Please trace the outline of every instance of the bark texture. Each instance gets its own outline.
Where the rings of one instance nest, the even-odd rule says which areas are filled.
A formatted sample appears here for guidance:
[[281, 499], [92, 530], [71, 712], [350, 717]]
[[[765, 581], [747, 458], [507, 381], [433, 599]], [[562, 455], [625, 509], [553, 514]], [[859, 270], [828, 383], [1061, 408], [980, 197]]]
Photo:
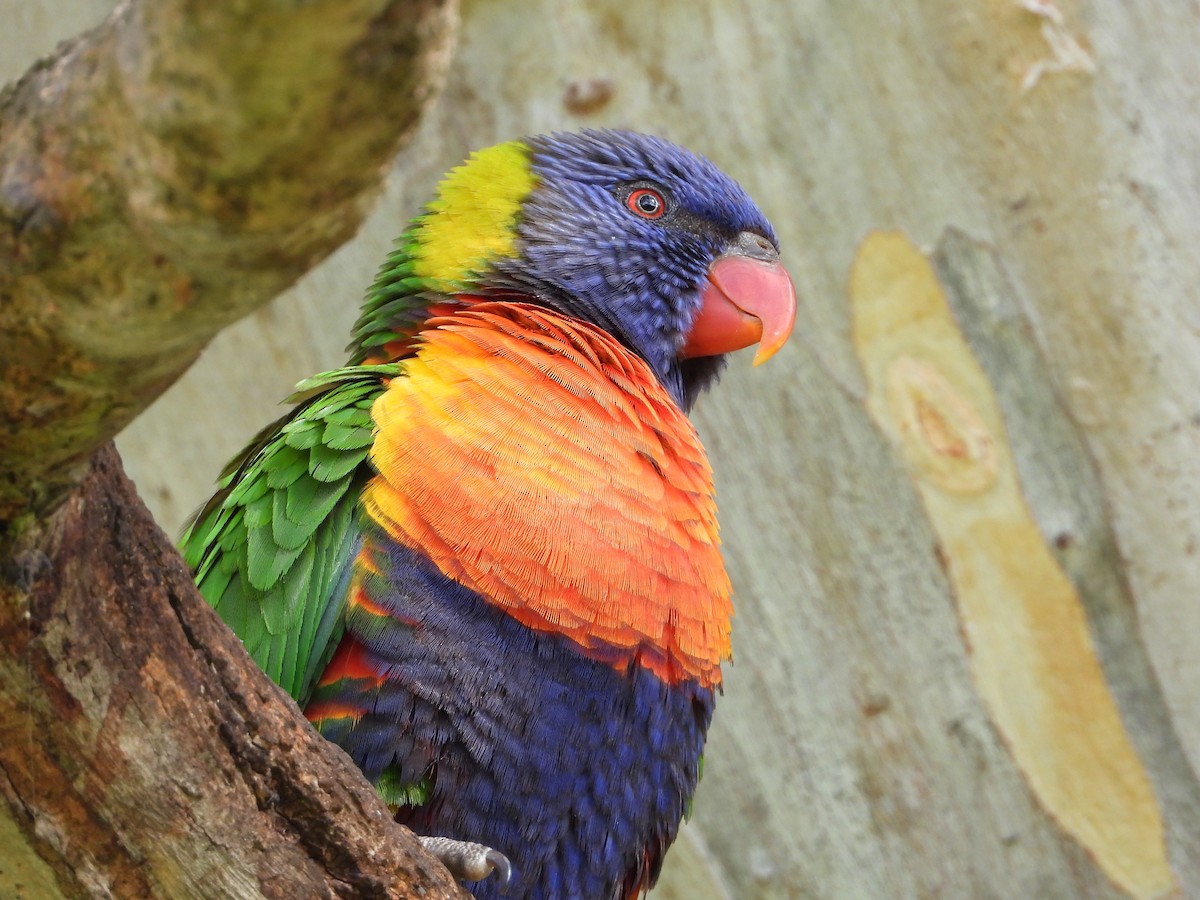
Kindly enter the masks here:
[[[348, 757], [309, 728], [292, 700], [257, 671], [238, 641], [195, 592], [191, 574], [138, 498], [111, 446], [96, 454], [81, 485], [43, 525], [27, 530], [10, 560], [0, 604], [0, 795], [34, 852], [49, 864], [62, 895], [129, 898], [464, 897], [446, 871], [421, 850], [410, 833], [396, 823]], [[0, 866], [4, 895], [43, 896], [18, 878], [9, 881], [17, 847], [7, 845]]]
[[0, 442], [0, 522], [59, 499], [80, 465], [184, 371], [214, 334], [283, 290], [356, 231], [377, 193], [383, 170], [427, 103], [447, 56], [453, 5], [440, 0], [234, 3], [125, 1], [96, 29], [67, 43], [0, 96]]
[[456, 25], [454, 3], [434, 0], [225, 3], [128, 0], [96, 29], [69, 41], [0, 95], [0, 729], [0, 895], [7, 897], [458, 897], [462, 890], [389, 815], [349, 759], [314, 734], [293, 703], [263, 676], [202, 600], [169, 540], [146, 511], [107, 441], [187, 368], [214, 333], [277, 294], [356, 231], [379, 188], [387, 164], [435, 94]]

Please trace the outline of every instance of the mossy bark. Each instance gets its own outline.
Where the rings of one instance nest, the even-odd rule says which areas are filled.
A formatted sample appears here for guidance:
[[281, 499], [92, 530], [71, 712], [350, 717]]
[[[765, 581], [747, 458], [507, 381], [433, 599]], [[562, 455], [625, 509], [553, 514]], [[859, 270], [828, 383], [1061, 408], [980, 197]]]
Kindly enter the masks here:
[[456, 26], [456, 4], [439, 0], [210, 3], [199, 0], [126, 0], [99, 27], [68, 42], [0, 95], [0, 727], [0, 895], [7, 897], [459, 897], [462, 889], [399, 827], [346, 756], [312, 732], [295, 705], [262, 675], [203, 601], [170, 541], [145, 510], [108, 441], [183, 372], [218, 330], [270, 299], [355, 233], [378, 192], [389, 162], [437, 91]]
[[355, 233], [379, 190], [383, 171], [431, 98], [447, 57], [454, 10], [445, 0], [239, 3], [126, 1], [102, 25], [62, 46], [0, 95], [0, 480], [0, 523], [52, 506], [83, 470], [88, 457], [179, 376], [218, 330], [275, 296]]

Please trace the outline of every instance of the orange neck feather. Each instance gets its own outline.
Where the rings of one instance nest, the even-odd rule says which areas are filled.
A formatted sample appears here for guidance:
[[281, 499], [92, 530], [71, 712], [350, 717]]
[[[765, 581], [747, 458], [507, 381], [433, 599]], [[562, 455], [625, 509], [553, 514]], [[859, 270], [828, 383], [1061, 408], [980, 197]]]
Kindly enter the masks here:
[[479, 593], [533, 630], [566, 635], [587, 655], [623, 668], [635, 662], [672, 684], [690, 678], [709, 688], [721, 682], [720, 663], [730, 656], [731, 589], [720, 554], [711, 471], [694, 428], [641, 360], [604, 332], [580, 321], [526, 303], [479, 303], [452, 315], [430, 320], [403, 377], [394, 379], [372, 409], [378, 432], [371, 457], [378, 472], [363, 496], [366, 512], [400, 542], [427, 555], [443, 573]]

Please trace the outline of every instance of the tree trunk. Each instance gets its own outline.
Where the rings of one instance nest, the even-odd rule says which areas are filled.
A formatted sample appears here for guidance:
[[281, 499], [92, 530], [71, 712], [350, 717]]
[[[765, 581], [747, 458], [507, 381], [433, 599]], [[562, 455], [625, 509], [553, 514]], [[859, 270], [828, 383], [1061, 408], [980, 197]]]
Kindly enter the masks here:
[[64, 45], [0, 97], [0, 369], [0, 815], [0, 895], [7, 897], [459, 897], [462, 889], [400, 828], [348, 758], [314, 733], [293, 703], [263, 676], [199, 596], [178, 554], [142, 505], [107, 440], [182, 372], [217, 330], [275, 295], [356, 231], [388, 161], [432, 95], [454, 29], [453, 7], [434, 0], [240, 4], [129, 0], [99, 27]]
[[197, 594], [189, 571], [125, 478], [114, 449], [96, 453], [84, 481], [42, 527], [29, 528], [15, 548], [0, 620], [0, 717], [6, 728], [0, 747], [0, 804], [25, 838], [4, 847], [0, 869], [3, 896], [52, 897], [49, 886], [21, 891], [9, 867], [29, 849], [47, 863], [60, 892], [68, 896], [159, 897], [462, 897], [448, 873], [422, 853], [409, 832], [397, 825], [348, 757], [309, 728], [292, 700], [256, 670], [237, 640]]
[[741, 180], [776, 225], [802, 300], [794, 344], [759, 370], [738, 358], [696, 415], [717, 472], [726, 553], [736, 590], [735, 655], [717, 711], [693, 818], [668, 858], [658, 898], [1200, 896], [1200, 605], [1198, 403], [1200, 344], [1195, 295], [1200, 199], [1200, 18], [1193, 3], [997, 0], [988, 3], [785, 0], [666, 2], [639, 8], [614, 0], [468, 2], [446, 90], [398, 161], [382, 207], [354, 243], [271, 306], [221, 335], [198, 366], [119, 439], [131, 472], [161, 523], [172, 529], [209, 492], [214, 474], [300, 377], [337, 365], [358, 299], [391, 242], [446, 168], [475, 146], [550, 129], [621, 124], [663, 134], [705, 153]]
[[72, 485], [74, 469], [169, 385], [218, 331], [280, 292], [354, 233], [378, 191], [382, 170], [429, 98], [446, 56], [451, 14], [436, 0], [293, 0], [245, 5], [125, 0], [102, 25], [63, 46], [0, 96], [0, 295], [4, 298], [1, 338], [0, 522], [45, 509]]

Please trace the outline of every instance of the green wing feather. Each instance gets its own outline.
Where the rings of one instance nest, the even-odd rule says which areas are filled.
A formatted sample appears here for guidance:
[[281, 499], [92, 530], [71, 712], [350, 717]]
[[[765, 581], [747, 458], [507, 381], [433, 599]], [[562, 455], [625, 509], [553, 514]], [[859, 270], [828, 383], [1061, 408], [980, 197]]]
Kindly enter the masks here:
[[374, 357], [384, 344], [415, 335], [427, 320], [431, 304], [446, 302], [448, 296], [444, 291], [446, 285], [439, 285], [416, 274], [417, 236], [425, 217], [417, 217], [407, 232], [399, 238], [395, 246], [380, 268], [364, 299], [361, 313], [352, 330], [352, 339], [347, 348], [351, 364], [359, 365]]
[[414, 275], [415, 231], [423, 220], [418, 218], [384, 263], [366, 297], [350, 346], [351, 365], [301, 382], [290, 399], [297, 408], [260, 432], [222, 474], [219, 489], [181, 538], [182, 549], [203, 596], [240, 637], [257, 664], [303, 705], [341, 638], [348, 563], [360, 539], [357, 500], [363, 484], [372, 473], [367, 458], [374, 437], [370, 409], [387, 379], [402, 374], [402, 364], [366, 365], [367, 358], [382, 344], [417, 334], [432, 302], [445, 302], [429, 281]]
[[258, 665], [303, 705], [341, 638], [349, 563], [359, 541], [357, 498], [371, 471], [367, 458], [374, 437], [370, 409], [388, 378], [400, 375], [400, 365], [359, 366], [324, 373], [299, 384], [291, 400], [300, 404], [290, 413], [261, 432], [223, 474], [218, 493], [200, 512], [181, 540], [185, 560], [195, 573], [200, 592], [241, 639]]

